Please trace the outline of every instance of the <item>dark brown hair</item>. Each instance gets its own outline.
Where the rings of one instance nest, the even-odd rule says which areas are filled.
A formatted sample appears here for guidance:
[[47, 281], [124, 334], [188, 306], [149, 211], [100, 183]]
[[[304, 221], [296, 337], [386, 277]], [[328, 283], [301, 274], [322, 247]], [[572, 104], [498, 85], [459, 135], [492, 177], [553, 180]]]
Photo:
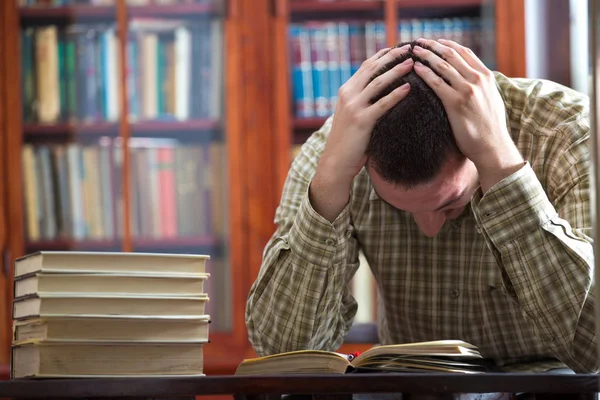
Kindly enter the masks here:
[[[441, 168], [451, 155], [459, 153], [446, 112], [441, 101], [430, 87], [412, 70], [407, 74], [393, 82], [376, 97], [372, 99], [373, 104], [406, 82], [410, 83], [410, 90], [407, 96], [378, 120], [373, 130], [367, 150], [368, 164], [387, 182], [407, 188], [431, 181], [439, 172]], [[442, 57], [426, 45], [413, 41], [409, 51], [388, 64], [370, 79], [373, 79], [409, 58], [429, 66], [428, 62], [417, 57], [412, 51], [415, 45], [425, 48]], [[409, 43], [400, 43], [394, 47], [401, 47]]]

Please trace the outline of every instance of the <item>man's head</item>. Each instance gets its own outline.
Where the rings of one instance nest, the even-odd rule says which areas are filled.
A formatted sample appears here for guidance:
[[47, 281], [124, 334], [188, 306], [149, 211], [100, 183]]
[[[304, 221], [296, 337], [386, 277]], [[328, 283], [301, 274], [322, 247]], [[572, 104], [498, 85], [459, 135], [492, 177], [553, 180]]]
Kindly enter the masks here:
[[[441, 101], [434, 92], [415, 72], [411, 71], [382, 91], [380, 95], [371, 101], [375, 102], [406, 82], [410, 83], [410, 91], [407, 96], [379, 119], [374, 128], [367, 150], [368, 161], [367, 168], [375, 189], [379, 196], [394, 207], [412, 213], [422, 232], [431, 237], [437, 234], [446, 220], [459, 217], [477, 185], [477, 172], [473, 164], [461, 154], [456, 144], [445, 109]], [[431, 48], [412, 42], [409, 52], [386, 65], [373, 79], [410, 57], [428, 66], [427, 62], [417, 57], [412, 51], [413, 46], [419, 45], [433, 51]], [[401, 43], [396, 46], [401, 47], [407, 43]]]

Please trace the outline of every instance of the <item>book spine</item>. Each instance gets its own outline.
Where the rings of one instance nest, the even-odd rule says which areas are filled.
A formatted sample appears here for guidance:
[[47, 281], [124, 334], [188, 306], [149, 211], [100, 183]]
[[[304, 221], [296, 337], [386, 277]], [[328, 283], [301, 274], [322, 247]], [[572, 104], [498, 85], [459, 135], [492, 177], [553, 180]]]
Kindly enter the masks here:
[[178, 120], [183, 121], [188, 119], [190, 114], [190, 96], [189, 87], [191, 83], [191, 35], [188, 27], [179, 27], [175, 32], [175, 49], [176, 53], [175, 62], [175, 68], [176, 72], [175, 79], [175, 95], [176, 101], [175, 116]]
[[177, 215], [175, 195], [176, 191], [174, 164], [174, 147], [162, 147], [157, 150], [157, 159], [159, 166], [160, 202], [161, 207], [158, 211], [161, 217], [162, 237], [177, 237]]
[[66, 75], [67, 106], [66, 108], [67, 117], [70, 122], [77, 118], [77, 86], [76, 47], [76, 39], [73, 32], [68, 27], [65, 37], [65, 53]]
[[319, 117], [327, 117], [330, 113], [330, 102], [327, 66], [326, 33], [321, 23], [314, 23], [309, 26], [310, 44], [312, 65], [313, 91], [315, 103], [315, 115]]
[[352, 74], [350, 58], [350, 40], [349, 27], [348, 23], [344, 22], [340, 22], [338, 25], [338, 36], [339, 56], [340, 78], [340, 85], [343, 85], [350, 78]]
[[365, 26], [360, 23], [353, 22], [349, 24], [349, 33], [350, 55], [350, 61], [351, 73], [353, 76], [360, 67], [362, 63], [366, 58], [365, 35]]
[[334, 112], [337, 101], [337, 94], [341, 84], [340, 77], [341, 79], [340, 62], [340, 52], [337, 28], [336, 24], [332, 22], [333, 23], [327, 23], [325, 27], [326, 37], [327, 65], [327, 69], [329, 88], [329, 108], [330, 112]]
[[311, 69], [310, 48], [310, 40], [308, 30], [303, 26], [299, 24], [292, 24], [290, 31], [291, 48], [292, 52], [291, 56], [292, 76], [293, 91], [294, 95], [295, 111], [296, 116], [300, 118], [314, 117], [314, 105], [313, 86]]

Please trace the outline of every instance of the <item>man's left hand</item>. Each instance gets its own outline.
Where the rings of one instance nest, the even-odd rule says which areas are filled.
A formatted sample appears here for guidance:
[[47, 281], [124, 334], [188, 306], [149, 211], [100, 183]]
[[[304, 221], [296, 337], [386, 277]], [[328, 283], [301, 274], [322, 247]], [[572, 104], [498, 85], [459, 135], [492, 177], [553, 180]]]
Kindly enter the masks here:
[[524, 164], [523, 159], [511, 138], [506, 123], [506, 114], [504, 102], [496, 86], [494, 75], [471, 50], [452, 41], [439, 39], [439, 41], [419, 39], [418, 42], [430, 47], [442, 56], [441, 58], [432, 52], [419, 46], [414, 47], [413, 52], [420, 58], [427, 61], [437, 74], [424, 64], [417, 62], [414, 67], [416, 73], [432, 88], [444, 105], [457, 144], [462, 153], [474, 163], [479, 173], [480, 183], [484, 193], [493, 185], [521, 168]]

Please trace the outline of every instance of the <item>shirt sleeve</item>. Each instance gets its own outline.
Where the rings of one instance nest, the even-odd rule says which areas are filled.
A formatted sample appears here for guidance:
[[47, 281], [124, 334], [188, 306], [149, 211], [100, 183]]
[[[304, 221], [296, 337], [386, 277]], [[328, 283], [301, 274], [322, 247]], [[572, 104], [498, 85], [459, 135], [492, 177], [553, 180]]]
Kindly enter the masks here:
[[476, 221], [496, 259], [503, 276], [504, 286], [503, 291], [519, 305], [527, 322], [531, 324], [539, 340], [561, 361], [577, 372], [596, 372], [599, 368], [596, 345], [594, 308], [593, 255], [589, 202], [589, 174], [582, 161], [565, 168], [566, 174], [557, 178], [562, 188], [552, 204], [534, 171], [528, 162], [518, 171], [498, 183], [483, 196], [480, 189], [473, 195], [472, 204]]
[[305, 349], [335, 350], [341, 345], [357, 310], [356, 302], [349, 293], [348, 284], [358, 267], [357, 244], [350, 221], [350, 205], [346, 206], [332, 224], [312, 209], [308, 192], [324, 139], [319, 131], [305, 143], [294, 161], [287, 177], [275, 220], [277, 227], [265, 248], [260, 272], [250, 291], [246, 306], [246, 322], [251, 343], [259, 356], [294, 350]]

